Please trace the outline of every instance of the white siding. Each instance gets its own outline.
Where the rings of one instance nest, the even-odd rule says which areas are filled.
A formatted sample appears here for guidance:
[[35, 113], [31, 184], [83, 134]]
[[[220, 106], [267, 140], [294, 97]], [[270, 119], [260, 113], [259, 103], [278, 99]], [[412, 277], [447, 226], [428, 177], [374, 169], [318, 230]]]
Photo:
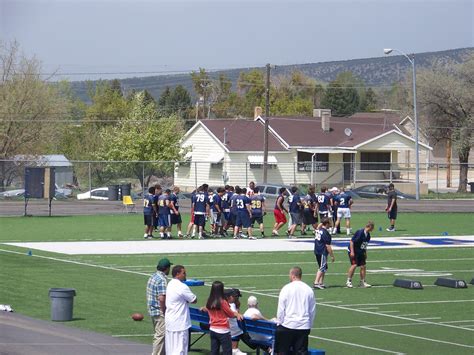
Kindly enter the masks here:
[[[375, 151], [382, 150], [380, 151], [407, 150], [413, 150], [415, 144], [413, 141], [393, 132], [362, 146], [359, 149], [359, 151]], [[427, 149], [420, 145], [420, 150], [425, 150]]]

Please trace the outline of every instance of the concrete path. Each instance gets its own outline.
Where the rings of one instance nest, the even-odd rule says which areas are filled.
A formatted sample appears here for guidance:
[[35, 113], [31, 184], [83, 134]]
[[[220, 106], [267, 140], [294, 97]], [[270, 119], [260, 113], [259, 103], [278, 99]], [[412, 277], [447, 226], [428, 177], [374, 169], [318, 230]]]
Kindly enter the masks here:
[[21, 355], [25, 354], [32, 355], [109, 355], [130, 355], [151, 354], [151, 345], [135, 343], [105, 335], [79, 329], [65, 325], [68, 323], [61, 323], [39, 320], [28, 317], [15, 313], [11, 313], [0, 311], [0, 355]]

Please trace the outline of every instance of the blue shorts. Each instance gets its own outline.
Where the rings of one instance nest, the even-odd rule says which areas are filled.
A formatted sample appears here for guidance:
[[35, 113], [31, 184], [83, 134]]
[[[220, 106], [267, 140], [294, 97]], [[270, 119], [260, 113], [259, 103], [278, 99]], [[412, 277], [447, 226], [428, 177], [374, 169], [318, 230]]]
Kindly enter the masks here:
[[236, 216], [236, 220], [235, 225], [237, 227], [249, 228], [251, 224], [250, 217], [248, 213], [244, 212], [237, 212]]
[[159, 214], [158, 219], [158, 226], [163, 227], [168, 227], [171, 225], [170, 216], [169, 214]]
[[203, 214], [194, 214], [194, 225], [200, 226], [204, 227], [205, 225], [206, 220], [206, 216]]

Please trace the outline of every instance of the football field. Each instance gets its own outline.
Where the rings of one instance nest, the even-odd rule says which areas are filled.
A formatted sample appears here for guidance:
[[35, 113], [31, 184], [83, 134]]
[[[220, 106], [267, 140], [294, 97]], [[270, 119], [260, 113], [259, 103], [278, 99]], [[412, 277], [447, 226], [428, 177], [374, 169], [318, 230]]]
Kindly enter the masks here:
[[[204, 305], [209, 293], [209, 284], [215, 280], [222, 280], [227, 287], [238, 287], [243, 294], [241, 312], [245, 310], [246, 297], [257, 295], [262, 313], [269, 318], [275, 316], [279, 289], [288, 282], [289, 267], [297, 265], [303, 268], [303, 281], [311, 285], [314, 279], [315, 267], [314, 255], [307, 248], [308, 242], [298, 240], [303, 250], [269, 250], [270, 246], [289, 241], [267, 239], [256, 241], [238, 240], [244, 251], [205, 252], [201, 240], [176, 241], [181, 247], [173, 252], [167, 252], [167, 241], [139, 241], [150, 245], [150, 252], [131, 253], [132, 249], [118, 253], [98, 250], [96, 240], [111, 241], [133, 241], [130, 231], [140, 229], [141, 216], [98, 216], [77, 218], [6, 218], [1, 220], [3, 228], [0, 233], [0, 261], [2, 273], [0, 292], [0, 303], [10, 303], [17, 312], [43, 319], [49, 319], [48, 289], [52, 287], [74, 287], [77, 291], [74, 308], [75, 319], [67, 325], [93, 330], [139, 342], [151, 343], [151, 322], [147, 316], [143, 322], [134, 322], [129, 317], [134, 311], [146, 314], [145, 287], [149, 275], [154, 272], [157, 260], [163, 256], [169, 257], [173, 263], [186, 265], [189, 278], [204, 279], [207, 285], [193, 288], [198, 297], [198, 306]], [[402, 238], [392, 245], [378, 249], [369, 247], [367, 281], [374, 287], [347, 289], [345, 284], [348, 261], [343, 238], [335, 240], [340, 246], [335, 253], [336, 261], [330, 264], [325, 282], [329, 287], [325, 290], [316, 290], [317, 314], [310, 338], [311, 347], [325, 349], [328, 354], [376, 354], [381, 353], [432, 354], [472, 354], [474, 350], [474, 286], [470, 285], [466, 290], [434, 286], [437, 277], [457, 278], [470, 282], [474, 275], [474, 240], [469, 234], [472, 217], [468, 214], [452, 214], [460, 226], [466, 226], [465, 233], [457, 233], [435, 221], [450, 219], [446, 214], [411, 214], [406, 216], [405, 231], [398, 231], [396, 237]], [[52, 252], [35, 245], [21, 246], [19, 242], [68, 242], [71, 251], [85, 241], [91, 245], [80, 253]], [[395, 278], [411, 279], [423, 282], [424, 290], [411, 290], [392, 287]], [[207, 335], [192, 347], [206, 354], [210, 347]], [[403, 246], [403, 235], [411, 235], [421, 244], [409, 247]], [[433, 236], [427, 243], [419, 242], [419, 235]], [[386, 235], [376, 224], [375, 238]], [[372, 219], [384, 221], [382, 214], [376, 215]], [[429, 221], [417, 230], [412, 227]], [[449, 230], [449, 235], [442, 236], [444, 228]], [[357, 271], [353, 284], [359, 284]], [[368, 216], [360, 216], [359, 225]], [[244, 345], [240, 350], [249, 351]], [[111, 242], [108, 249], [115, 248]]]

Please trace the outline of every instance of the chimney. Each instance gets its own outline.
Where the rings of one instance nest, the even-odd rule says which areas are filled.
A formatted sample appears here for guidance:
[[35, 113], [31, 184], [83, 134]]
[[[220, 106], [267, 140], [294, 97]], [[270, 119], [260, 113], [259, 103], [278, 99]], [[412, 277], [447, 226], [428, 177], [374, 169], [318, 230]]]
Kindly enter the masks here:
[[262, 108], [258, 106], [257, 105], [254, 109], [254, 119], [255, 119], [260, 116], [261, 118], [262, 114]]
[[330, 120], [331, 114], [329, 109], [329, 112], [326, 111], [322, 112], [321, 122], [322, 128], [322, 129], [324, 132], [328, 132], [331, 130], [330, 125]]
[[325, 113], [329, 114], [330, 117], [331, 113], [331, 110], [329, 109], [313, 109], [313, 117], [316, 118], [322, 118], [323, 114]]
[[227, 130], [228, 129], [224, 128], [223, 133], [224, 134], [223, 139], [223, 144], [226, 145], [227, 143]]

